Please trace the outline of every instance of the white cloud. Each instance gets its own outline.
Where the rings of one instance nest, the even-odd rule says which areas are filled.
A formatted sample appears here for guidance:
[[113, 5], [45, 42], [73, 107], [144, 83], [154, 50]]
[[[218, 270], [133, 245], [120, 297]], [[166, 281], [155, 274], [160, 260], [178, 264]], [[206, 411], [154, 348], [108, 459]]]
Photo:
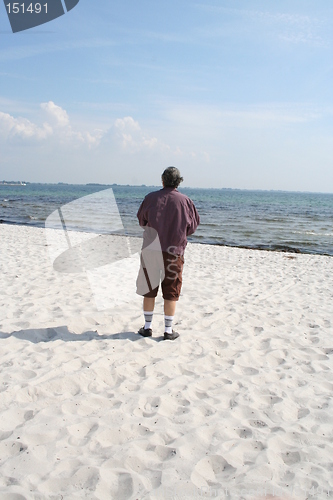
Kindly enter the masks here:
[[39, 182], [91, 182], [133, 184], [155, 184], [159, 182], [160, 174], [165, 166], [174, 165], [179, 167], [187, 185], [197, 186], [313, 190], [332, 191], [331, 160], [332, 156], [331, 125], [323, 137], [322, 123], [331, 123], [332, 109], [322, 108], [300, 103], [262, 104], [243, 106], [235, 104], [221, 107], [164, 103], [157, 111], [161, 118], [146, 125], [129, 116], [115, 118], [111, 127], [102, 129], [89, 128], [89, 118], [72, 117], [64, 109], [50, 101], [41, 107], [39, 117], [32, 119], [35, 114], [22, 113], [24, 117], [16, 117], [4, 112], [0, 113], [0, 141], [2, 178], [8, 178], [8, 171], [16, 178]]
[[9, 143], [13, 142], [18, 138], [32, 144], [36, 141], [40, 141], [49, 142], [60, 147], [72, 148], [75, 149], [80, 146], [85, 146], [89, 149], [98, 147], [102, 143], [120, 150], [129, 154], [133, 154], [141, 151], [170, 151], [171, 147], [156, 138], [142, 129], [138, 122], [132, 116], [126, 116], [115, 120], [113, 125], [107, 130], [99, 129], [89, 130], [76, 127], [72, 125], [67, 111], [50, 100], [49, 102], [40, 104], [42, 112], [42, 124], [34, 123], [26, 118], [22, 117], [17, 118], [7, 113], [0, 112], [0, 139]]
[[[317, 47], [326, 48], [331, 45], [331, 37], [329, 27], [327, 20], [327, 14], [323, 11], [316, 11], [316, 15], [303, 15], [287, 12], [275, 11], [261, 11], [253, 9], [230, 8], [205, 4], [200, 4], [196, 6], [203, 10], [220, 15], [219, 23], [206, 26], [198, 32], [206, 38], [219, 38], [229, 36], [233, 36], [236, 32], [243, 36], [253, 36], [257, 37], [260, 32], [261, 39], [265, 36], [269, 38], [276, 38], [285, 42], [296, 44], [305, 44]], [[246, 25], [243, 24], [246, 19]]]
[[6, 140], [12, 140], [10, 139], [20, 138], [26, 140], [41, 140], [45, 139], [50, 136], [53, 132], [52, 127], [48, 123], [44, 123], [42, 127], [40, 127], [28, 120], [20, 117], [16, 118], [6, 113], [0, 112], [0, 137]]
[[151, 150], [155, 149], [164, 150], [169, 150], [171, 147], [159, 141], [156, 137], [152, 137], [143, 132], [138, 122], [131, 117], [128, 116], [121, 119], [117, 119], [115, 122], [114, 127], [116, 137], [124, 150], [131, 152], [135, 152], [146, 149]]
[[67, 112], [59, 106], [57, 106], [54, 102], [50, 101], [49, 102], [41, 104], [41, 108], [45, 111], [47, 118], [48, 123], [52, 123], [56, 126], [65, 127], [69, 125], [69, 118]]
[[107, 131], [100, 128], [92, 130], [78, 126], [73, 126], [66, 110], [57, 105], [52, 101], [40, 104], [42, 110], [40, 124], [31, 121], [23, 117], [15, 117], [7, 113], [0, 112], [0, 140], [7, 142], [9, 146], [19, 138], [27, 144], [33, 144], [37, 140], [60, 148], [71, 148], [76, 149], [81, 146], [86, 146], [87, 149], [98, 148], [102, 142], [104, 146], [130, 154], [147, 151], [171, 151], [169, 146], [143, 130], [137, 121], [131, 115], [116, 119], [113, 124]]
[[122, 119], [117, 119], [115, 122], [115, 127], [121, 131], [123, 131], [126, 129], [133, 130], [131, 131], [136, 131], [140, 130], [140, 127], [138, 123], [132, 117], [128, 116], [129, 117], [125, 117]]
[[45, 118], [42, 124], [34, 123], [29, 119], [22, 117], [15, 117], [7, 113], [0, 112], [0, 140], [10, 143], [17, 141], [19, 139], [25, 141], [26, 144], [32, 144], [36, 141], [42, 141], [47, 142], [61, 146], [71, 147], [75, 148], [84, 145], [89, 149], [98, 146], [104, 131], [98, 130], [83, 130], [75, 129], [71, 126], [69, 117], [66, 111], [52, 101], [40, 105]]
[[284, 33], [279, 35], [280, 39], [286, 42], [297, 44], [308, 44], [312, 45], [316, 47], [328, 47], [328, 43], [321, 37], [313, 34], [309, 32], [300, 32], [296, 33]]

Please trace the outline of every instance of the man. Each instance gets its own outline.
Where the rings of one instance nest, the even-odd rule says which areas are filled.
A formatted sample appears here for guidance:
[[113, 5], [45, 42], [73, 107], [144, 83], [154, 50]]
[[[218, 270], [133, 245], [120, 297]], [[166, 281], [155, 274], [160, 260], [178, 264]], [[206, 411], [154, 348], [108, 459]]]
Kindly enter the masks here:
[[174, 167], [168, 167], [162, 174], [163, 189], [148, 194], [143, 201], [138, 211], [137, 216], [141, 227], [145, 228], [143, 246], [141, 256], [141, 265], [137, 281], [137, 293], [144, 296], [143, 305], [145, 324], [138, 333], [145, 337], [153, 336], [151, 327], [155, 302], [160, 280], [164, 302], [165, 327], [164, 340], [175, 340], [180, 335], [172, 329], [173, 320], [182, 285], [182, 274], [185, 248], [187, 244], [187, 236], [194, 233], [201, 220], [192, 201], [176, 189], [183, 180], [178, 169]]

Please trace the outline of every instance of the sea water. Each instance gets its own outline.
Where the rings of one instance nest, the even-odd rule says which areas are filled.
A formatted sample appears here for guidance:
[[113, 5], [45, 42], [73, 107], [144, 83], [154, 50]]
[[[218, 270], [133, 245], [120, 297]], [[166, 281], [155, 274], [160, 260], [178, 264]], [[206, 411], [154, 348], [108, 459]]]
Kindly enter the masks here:
[[[195, 234], [188, 238], [190, 242], [270, 250], [333, 255], [333, 194], [272, 191], [264, 191], [229, 189], [207, 189], [179, 188], [180, 191], [190, 197], [194, 202], [200, 215], [201, 223]], [[43, 227], [46, 219], [53, 211], [72, 201], [102, 190], [112, 188], [126, 233], [130, 235], [140, 235], [136, 214], [141, 202], [146, 194], [161, 187], [145, 186], [45, 184], [29, 184], [23, 185], [0, 185], [0, 223], [7, 223]], [[84, 229], [89, 231], [89, 217]]]

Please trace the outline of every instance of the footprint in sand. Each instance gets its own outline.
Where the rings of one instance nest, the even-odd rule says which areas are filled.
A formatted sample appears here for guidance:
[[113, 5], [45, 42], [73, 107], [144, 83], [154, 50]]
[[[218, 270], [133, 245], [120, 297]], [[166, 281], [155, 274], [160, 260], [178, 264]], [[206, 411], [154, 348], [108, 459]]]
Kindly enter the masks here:
[[282, 454], [282, 458], [286, 465], [292, 465], [296, 463], [300, 462], [301, 458], [299, 452], [287, 452]]
[[212, 455], [204, 458], [197, 463], [191, 476], [191, 480], [196, 486], [200, 488], [205, 485], [206, 482], [218, 481], [223, 482], [226, 480], [238, 470], [230, 465], [222, 456], [218, 455]]
[[163, 462], [172, 458], [177, 454], [176, 449], [167, 447], [167, 446], [158, 445], [154, 447], [150, 450], [155, 452], [159, 460]]
[[252, 437], [252, 432], [251, 430], [247, 428], [245, 428], [237, 430], [237, 434], [238, 434], [240, 438], [246, 439]]
[[298, 419], [300, 419], [306, 417], [308, 414], [309, 416], [310, 411], [306, 408], [301, 408], [303, 409], [298, 410]]
[[243, 367], [242, 370], [243, 374], [248, 375], [256, 375], [260, 372], [256, 369], [251, 367]]
[[146, 399], [142, 398], [139, 401], [138, 407], [142, 409], [142, 415], [145, 417], [152, 417], [156, 415], [159, 410], [160, 402], [160, 398], [158, 397], [150, 397]]
[[130, 499], [133, 493], [133, 480], [130, 474], [128, 473], [119, 473], [118, 478], [118, 486], [117, 490], [114, 494], [113, 498], [118, 498], [124, 500]]
[[27, 449], [27, 446], [20, 442], [14, 441], [2, 441], [0, 444], [0, 455], [2, 458], [2, 460], [6, 460], [7, 458], [16, 456], [23, 452]]
[[34, 418], [34, 412], [31, 410], [29, 410], [24, 413], [24, 420], [26, 421], [30, 420]]

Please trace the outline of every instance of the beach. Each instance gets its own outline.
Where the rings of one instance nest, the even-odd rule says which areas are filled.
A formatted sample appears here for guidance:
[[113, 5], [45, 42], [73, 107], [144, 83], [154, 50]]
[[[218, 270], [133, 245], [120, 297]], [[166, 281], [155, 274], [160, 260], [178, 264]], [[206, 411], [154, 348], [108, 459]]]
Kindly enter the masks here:
[[171, 498], [286, 499], [333, 498], [332, 392], [333, 386], [333, 259], [329, 256], [255, 250], [191, 243], [186, 250], [182, 293], [177, 309], [174, 327], [181, 335], [175, 342], [163, 341], [163, 301], [159, 291], [153, 322], [153, 338], [142, 338], [136, 333], [143, 323], [142, 300], [134, 291], [139, 266], [138, 241], [133, 239], [133, 251], [108, 265], [107, 274], [102, 267], [70, 273], [54, 268], [50, 243], [43, 228], [2, 224], [0, 228], [1, 253], [0, 350], [0, 498], [5, 500], [42, 499], [158, 499]]

